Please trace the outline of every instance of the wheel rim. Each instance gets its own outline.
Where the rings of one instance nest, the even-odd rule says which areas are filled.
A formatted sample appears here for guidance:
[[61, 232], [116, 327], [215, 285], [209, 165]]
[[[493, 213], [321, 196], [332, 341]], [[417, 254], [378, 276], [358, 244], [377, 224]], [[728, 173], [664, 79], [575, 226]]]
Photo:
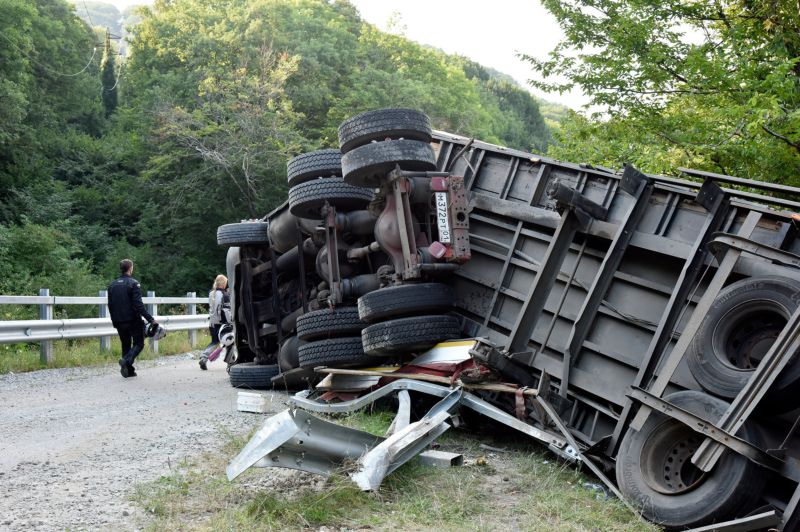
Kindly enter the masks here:
[[719, 360], [732, 369], [744, 371], [751, 371], [757, 367], [787, 323], [788, 311], [774, 301], [767, 300], [747, 301], [732, 308], [719, 320], [714, 329], [712, 337], [712, 350]]
[[674, 495], [687, 492], [696, 488], [705, 480], [706, 474], [691, 462], [691, 458], [703, 440], [701, 436], [682, 423], [671, 419], [664, 422], [658, 429], [653, 431], [651, 437], [642, 447], [641, 458], [640, 462], [644, 479], [648, 486], [657, 492], [669, 495]]

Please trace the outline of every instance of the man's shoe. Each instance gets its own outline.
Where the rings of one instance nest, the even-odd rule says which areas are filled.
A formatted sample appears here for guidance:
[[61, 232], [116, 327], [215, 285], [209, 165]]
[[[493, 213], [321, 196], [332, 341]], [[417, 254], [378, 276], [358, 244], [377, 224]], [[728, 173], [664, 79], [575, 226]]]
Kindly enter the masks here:
[[134, 366], [130, 365], [128, 368], [129, 377], [133, 377], [137, 376]]
[[207, 359], [204, 357], [202, 357], [199, 361], [199, 365], [202, 370], [207, 370], [207, 364], [206, 366]]
[[127, 363], [123, 357], [119, 361], [120, 368], [120, 372], [123, 377], [123, 378], [127, 378], [130, 376], [130, 372], [129, 367]]

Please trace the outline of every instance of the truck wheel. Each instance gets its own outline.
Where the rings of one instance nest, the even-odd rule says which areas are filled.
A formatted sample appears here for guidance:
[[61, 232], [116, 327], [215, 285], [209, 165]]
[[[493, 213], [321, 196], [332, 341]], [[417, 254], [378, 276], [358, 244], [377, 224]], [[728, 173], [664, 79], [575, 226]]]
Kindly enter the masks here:
[[342, 156], [342, 164], [345, 182], [360, 187], [379, 187], [383, 182], [387, 174], [398, 164], [402, 170], [419, 171], [430, 171], [436, 169], [435, 156], [430, 144], [415, 140], [394, 140], [390, 141], [373, 143], [356, 148]]
[[[686, 360], [694, 378], [708, 392], [724, 398], [734, 398], [746, 383], [785, 325], [793, 312], [797, 309], [800, 296], [800, 281], [781, 277], [752, 277], [733, 283], [721, 291], [704, 318], [687, 352]], [[800, 404], [800, 398], [794, 389], [800, 386], [800, 357], [795, 356], [777, 379], [766, 399], [780, 395], [781, 399], [776, 406], [786, 411]]]
[[301, 340], [310, 341], [325, 338], [359, 335], [366, 324], [359, 319], [358, 307], [344, 307], [328, 308], [306, 313], [297, 318], [297, 335]]
[[293, 187], [289, 191], [288, 197], [290, 208], [290, 212], [299, 218], [320, 220], [320, 209], [327, 203], [343, 211], [350, 211], [362, 209], [372, 201], [374, 195], [371, 190], [358, 187], [345, 183], [341, 177], [331, 177], [305, 182]]
[[287, 164], [287, 175], [288, 183], [290, 187], [321, 177], [342, 176], [341, 159], [341, 154], [339, 150], [333, 149], [325, 149], [310, 152], [299, 155], [289, 160]]
[[218, 227], [217, 232], [217, 241], [219, 245], [223, 245], [231, 247], [235, 246], [256, 245], [269, 245], [268, 229], [269, 225], [267, 222], [243, 222], [223, 225]]
[[422, 283], [387, 287], [370, 292], [358, 298], [358, 314], [360, 319], [369, 323], [381, 321], [391, 317], [410, 316], [424, 314], [433, 314], [447, 311], [454, 305], [454, 295], [450, 286], [440, 283]]
[[342, 123], [338, 129], [338, 135], [341, 153], [346, 153], [355, 148], [369, 143], [374, 140], [396, 139], [401, 138], [418, 140], [429, 143], [431, 139], [431, 128], [430, 121], [427, 115], [414, 109], [392, 108], [365, 112], [350, 118]]
[[425, 350], [442, 341], [454, 339], [460, 336], [460, 323], [458, 318], [446, 315], [431, 315], [397, 319], [378, 323], [366, 327], [362, 332], [362, 340], [364, 352], [368, 355], [377, 356], [417, 352]]
[[236, 388], [261, 389], [268, 389], [272, 388], [271, 378], [279, 373], [279, 367], [277, 364], [263, 365], [259, 365], [254, 362], [248, 362], [230, 366], [229, 371], [231, 385]]
[[[622, 439], [616, 461], [616, 478], [621, 491], [630, 502], [639, 507], [646, 518], [669, 528], [688, 528], [745, 515], [758, 501], [766, 479], [763, 471], [748, 459], [731, 451], [726, 451], [711, 472], [704, 473], [693, 465], [690, 459], [704, 438], [686, 425], [659, 412], [652, 412], [641, 431], [629, 430]], [[680, 391], [667, 396], [666, 400], [709, 421], [717, 421], [729, 406], [724, 401], [699, 391]], [[758, 442], [758, 434], [752, 426], [745, 424], [737, 435], [754, 443]]]
[[365, 355], [360, 337], [345, 337], [339, 338], [326, 339], [305, 344], [299, 346], [299, 367], [311, 367], [322, 366], [341, 367], [362, 366], [374, 364], [376, 358]]

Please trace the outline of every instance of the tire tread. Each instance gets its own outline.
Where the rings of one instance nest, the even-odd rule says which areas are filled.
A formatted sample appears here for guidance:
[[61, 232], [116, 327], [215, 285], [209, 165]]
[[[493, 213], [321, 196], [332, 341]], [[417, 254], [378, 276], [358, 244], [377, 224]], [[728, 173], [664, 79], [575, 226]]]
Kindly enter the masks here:
[[341, 153], [346, 153], [373, 140], [382, 140], [387, 137], [400, 137], [428, 142], [431, 140], [431, 126], [429, 116], [415, 109], [399, 108], [390, 108], [366, 112], [350, 118], [342, 123], [338, 129], [338, 135]]
[[364, 351], [367, 355], [382, 356], [425, 350], [442, 341], [454, 339], [460, 336], [460, 323], [457, 317], [446, 315], [440, 316], [419, 316], [385, 321], [368, 326], [362, 332], [362, 342]]
[[383, 288], [368, 293], [358, 298], [358, 311], [360, 319], [371, 324], [392, 317], [407, 316], [436, 313], [440, 311], [445, 312], [454, 305], [454, 295], [451, 287], [442, 283], [422, 283], [395, 286]]
[[288, 197], [291, 213], [300, 218], [313, 219], [320, 219], [319, 211], [324, 205], [326, 201], [333, 206], [347, 211], [362, 209], [371, 202], [374, 196], [372, 190], [354, 186], [346, 183], [342, 178], [333, 177], [322, 179], [317, 179], [303, 183], [293, 187], [289, 191]]
[[268, 228], [269, 224], [266, 222], [244, 222], [238, 223], [226, 224], [218, 227], [217, 232], [217, 241], [219, 245], [234, 246], [244, 245], [269, 244]]
[[339, 367], [369, 365], [374, 363], [374, 358], [366, 355], [363, 350], [360, 337], [344, 337], [321, 340], [304, 344], [299, 346], [299, 359], [300, 367], [309, 367], [324, 366]]
[[337, 149], [324, 149], [301, 154], [289, 160], [287, 164], [287, 179], [290, 186], [294, 186], [320, 177], [338, 176], [342, 177], [341, 158], [341, 152]]
[[278, 364], [260, 365], [252, 362], [231, 365], [229, 369], [229, 374], [231, 385], [236, 388], [263, 389], [271, 389], [272, 385], [271, 378], [280, 373]]
[[298, 317], [296, 327], [298, 336], [301, 340], [308, 341], [324, 338], [328, 338], [358, 335], [366, 325], [359, 317], [358, 307], [338, 307], [334, 309], [324, 309], [310, 312]]
[[412, 171], [430, 171], [436, 169], [436, 160], [431, 144], [416, 140], [391, 140], [368, 144], [355, 148], [342, 156], [342, 166], [345, 183], [361, 187], [377, 187], [381, 185], [387, 173], [399, 165], [401, 169]]

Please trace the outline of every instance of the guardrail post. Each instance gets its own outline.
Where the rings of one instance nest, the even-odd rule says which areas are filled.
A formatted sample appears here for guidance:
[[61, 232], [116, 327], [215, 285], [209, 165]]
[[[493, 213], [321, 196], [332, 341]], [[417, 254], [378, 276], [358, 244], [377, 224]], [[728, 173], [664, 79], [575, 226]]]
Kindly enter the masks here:
[[[157, 320], [157, 313], [158, 305], [154, 303], [147, 305], [147, 309], [150, 314]], [[154, 338], [150, 338], [150, 345], [151, 349], [154, 353], [158, 353], [158, 341]], [[155, 298], [155, 291], [147, 291], [147, 298]]]
[[[40, 359], [43, 364], [50, 364], [53, 360], [53, 343], [49, 340], [41, 341], [40, 346]], [[39, 320], [53, 320], [53, 304], [39, 304]], [[49, 296], [49, 289], [39, 289], [39, 296]]]
[[[100, 351], [110, 351], [111, 338], [110, 336], [101, 336], [100, 339]], [[101, 303], [99, 306], [99, 318], [108, 318], [109, 316], [107, 303]], [[100, 290], [98, 294], [100, 298], [104, 298], [107, 302], [107, 290]]]
[[[197, 334], [195, 329], [189, 329], [188, 334], [189, 342], [191, 347], [194, 348], [197, 342]], [[188, 315], [196, 315], [196, 303], [189, 303], [187, 306]], [[196, 292], [187, 292], [186, 295], [187, 298], [192, 298], [196, 297]]]

